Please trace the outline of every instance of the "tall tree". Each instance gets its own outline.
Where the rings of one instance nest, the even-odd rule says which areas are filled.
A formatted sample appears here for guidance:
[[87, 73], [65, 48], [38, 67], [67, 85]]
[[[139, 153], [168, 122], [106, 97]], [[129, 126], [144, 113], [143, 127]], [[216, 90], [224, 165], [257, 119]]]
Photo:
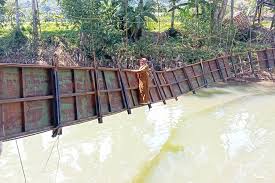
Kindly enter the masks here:
[[16, 20], [16, 30], [19, 31], [20, 31], [20, 13], [19, 10], [20, 12], [19, 8], [19, 4], [18, 0], [15, 0], [15, 6]]
[[170, 0], [171, 5], [171, 9], [168, 10], [168, 12], [171, 12], [171, 29], [174, 29], [175, 19], [175, 14], [177, 9], [181, 9], [181, 7], [189, 4], [189, 2], [177, 4], [180, 0]]
[[36, 0], [32, 0], [32, 15], [33, 21], [32, 19], [33, 31], [33, 49], [34, 53], [36, 53], [38, 45], [39, 38], [38, 23], [39, 23], [38, 16], [38, 1]]
[[135, 41], [140, 39], [142, 35], [145, 28], [146, 22], [148, 18], [156, 22], [158, 22], [158, 20], [154, 14], [156, 5], [154, 1], [146, 1], [144, 4], [143, 0], [141, 0], [136, 8], [134, 7], [130, 7], [128, 13], [128, 20], [129, 25], [128, 29], [130, 34], [129, 35], [132, 40]]
[[216, 2], [213, 2], [217, 4], [214, 15], [214, 18], [215, 24], [219, 26], [224, 18], [226, 11], [228, 3], [228, 0], [216, 0]]
[[171, 0], [172, 6], [173, 8], [171, 16], [171, 29], [174, 29], [175, 15], [175, 8], [174, 7], [176, 6], [176, 2], [179, 0]]
[[228, 0], [213, 0], [210, 4], [211, 9], [210, 12], [211, 12], [210, 19], [210, 30], [211, 32], [216, 31], [218, 31], [218, 29], [221, 25], [222, 21], [224, 18], [226, 11], [228, 3]]
[[234, 17], [234, 0], [231, 0], [231, 14], [230, 12], [231, 16], [231, 25], [233, 25]]
[[0, 26], [2, 22], [3, 24], [4, 19], [3, 21], [4, 17], [3, 19], [4, 15], [4, 8], [5, 0], [0, 0]]

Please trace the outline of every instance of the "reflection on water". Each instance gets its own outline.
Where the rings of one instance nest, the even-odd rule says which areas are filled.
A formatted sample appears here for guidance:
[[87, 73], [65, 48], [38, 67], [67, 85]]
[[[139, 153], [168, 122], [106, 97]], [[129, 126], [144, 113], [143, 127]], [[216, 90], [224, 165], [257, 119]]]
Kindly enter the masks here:
[[235, 114], [235, 115], [231, 121], [226, 130], [229, 131], [224, 133], [220, 136], [224, 144], [224, 147], [227, 152], [229, 157], [232, 158], [237, 155], [239, 150], [244, 149], [245, 149], [249, 152], [256, 148], [250, 138], [251, 134], [251, 130], [248, 128], [248, 124], [253, 122], [253, 114], [250, 116], [249, 112], [241, 110], [239, 113]]
[[[168, 105], [156, 104], [150, 112], [147, 108], [134, 109], [132, 115], [122, 113], [114, 116], [106, 117], [103, 124], [98, 124], [94, 121], [76, 126], [65, 128], [62, 136], [58, 139], [52, 139], [50, 132], [18, 140], [18, 143], [28, 183], [74, 183], [78, 182], [85, 183], [163, 183], [221, 183], [256, 183], [261, 182], [270, 183], [275, 181], [275, 161], [273, 157], [275, 138], [275, 117], [274, 112], [275, 86], [261, 87], [257, 85], [250, 86], [230, 86], [204, 89], [197, 95], [188, 95], [181, 97], [178, 102], [169, 101]], [[0, 160], [0, 183], [20, 183], [24, 181], [16, 146], [15, 141], [4, 143], [4, 150]]]

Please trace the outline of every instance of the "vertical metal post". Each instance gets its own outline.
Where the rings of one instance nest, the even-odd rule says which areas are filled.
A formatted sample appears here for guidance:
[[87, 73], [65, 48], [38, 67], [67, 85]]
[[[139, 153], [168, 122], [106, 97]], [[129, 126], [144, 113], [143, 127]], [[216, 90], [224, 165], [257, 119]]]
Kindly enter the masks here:
[[127, 70], [125, 73], [127, 84], [128, 85], [130, 89], [129, 90], [133, 104], [133, 106], [139, 105], [137, 104], [139, 103], [135, 103], [137, 102], [135, 101], [133, 96], [134, 94], [133, 95], [133, 90], [131, 88], [131, 84], [128, 77]]
[[106, 80], [105, 74], [104, 70], [101, 71], [103, 79], [103, 83], [106, 89], [106, 92], [104, 93], [107, 93], [108, 103], [108, 111], [111, 112], [112, 112], [111, 99], [109, 92], [109, 88], [107, 83]]
[[125, 108], [126, 107], [128, 115], [129, 114], [131, 114], [131, 108], [130, 108], [128, 99], [126, 91], [125, 84], [123, 81], [121, 72], [121, 68], [119, 68], [118, 73], [118, 77], [122, 92], [122, 97]]
[[248, 59], [251, 69], [253, 75], [255, 76], [255, 73], [253, 65], [253, 61], [251, 52], [248, 52]]
[[167, 79], [166, 80], [165, 73], [167, 72], [163, 72], [161, 73], [164, 79], [166, 84], [167, 84], [172, 96], [173, 97], [174, 97], [176, 101], [178, 100], [177, 96], [175, 94], [171, 84], [170, 85]]
[[267, 53], [267, 49], [265, 49], [264, 54], [266, 59], [264, 60], [266, 60], [266, 64], [268, 71], [270, 74], [272, 80], [274, 81], [272, 73], [272, 68], [269, 62], [268, 56]]
[[54, 103], [54, 129], [52, 135], [52, 137], [55, 137], [62, 134], [61, 122], [61, 110], [60, 99], [60, 95], [59, 80], [57, 67], [54, 67], [52, 70], [52, 77], [53, 85]]
[[[75, 110], [74, 108], [75, 116], [76, 120], [79, 120], [80, 117], [79, 116], [78, 99], [77, 101], [78, 97], [76, 96], [74, 96], [74, 104]], [[74, 69], [71, 70], [72, 75], [73, 87], [73, 93], [77, 93], [77, 89], [76, 78], [76, 74]]]
[[240, 71], [243, 76], [244, 73], [244, 69], [243, 68], [244, 64], [239, 54], [238, 59], [239, 59]]
[[208, 82], [205, 76], [205, 73], [203, 64], [203, 60], [201, 58], [200, 60], [200, 64], [202, 72], [202, 75], [205, 87], [207, 88], [208, 84]]
[[232, 53], [230, 56], [230, 60], [234, 74], [235, 79], [237, 76], [237, 74], [235, 66], [233, 59]]
[[264, 50], [265, 60], [266, 66], [268, 70], [268, 72], [271, 68], [271, 66], [270, 66], [268, 57], [267, 53], [267, 49]]
[[156, 85], [157, 85], [157, 89], [161, 98], [161, 99], [163, 102], [163, 104], [167, 104], [166, 103], [165, 99], [163, 95], [163, 91], [161, 89], [159, 81], [156, 77], [156, 73], [153, 66], [152, 68], [151, 68], [151, 69], [153, 77], [153, 79]]
[[[152, 105], [151, 101], [152, 103], [151, 99], [149, 103], [148, 101], [148, 105], [147, 105], [149, 109], [149, 111], [152, 107]], [[150, 88], [150, 86], [148, 86], [149, 92], [149, 96], [151, 96], [150, 98], [153, 99], [151, 93]], [[149, 83], [147, 84], [149, 85]], [[149, 78], [148, 77], [148, 79], [149, 79]], [[149, 81], [148, 80], [148, 82], [149, 82]]]
[[193, 79], [194, 78], [196, 81], [199, 88], [200, 86], [200, 82], [199, 84], [198, 78], [193, 65], [189, 66], [191, 67], [194, 75]]
[[196, 94], [196, 92], [192, 85], [192, 84], [186, 71], [185, 67], [182, 68], [182, 69], [187, 82], [188, 86], [191, 92], [192, 90], [193, 94]]
[[94, 75], [95, 89], [96, 93], [95, 97], [96, 95], [96, 108], [98, 120], [98, 123], [103, 123], [103, 119], [101, 109], [101, 103], [100, 94], [98, 82], [98, 71], [97, 66], [95, 66]]
[[178, 80], [174, 71], [171, 71], [175, 79], [175, 81], [176, 81], [178, 86], [181, 93], [182, 95], [183, 93], [183, 92], [180, 86], [180, 82]]
[[[228, 78], [231, 78], [231, 75], [228, 73], [231, 73], [230, 67], [226, 67], [230, 65], [225, 61], [224, 57], [225, 58], [224, 56], [222, 59], [224, 67], [226, 77], [226, 81]], [[226, 57], [228, 62], [228, 58], [229, 56], [227, 55]]]
[[[19, 76], [20, 82], [20, 96], [21, 98], [25, 98], [25, 85], [24, 80], [25, 82], [24, 72], [24, 68], [19, 68], [20, 78]], [[21, 102], [22, 114], [22, 131], [25, 132], [26, 132], [26, 112], [25, 110], [26, 106], [25, 102]]]
[[[0, 139], [5, 137], [5, 131], [4, 118], [4, 114], [2, 113], [4, 113], [2, 105], [0, 105]], [[1, 144], [1, 139], [0, 141], [0, 146]]]
[[212, 76], [213, 82], [216, 82], [215, 77], [213, 73], [213, 71], [211, 67], [210, 61], [207, 61], [210, 72], [211, 76]]
[[218, 59], [215, 59], [215, 62], [218, 69], [219, 74], [221, 79], [225, 82], [225, 79], [222, 72], [219, 61]]

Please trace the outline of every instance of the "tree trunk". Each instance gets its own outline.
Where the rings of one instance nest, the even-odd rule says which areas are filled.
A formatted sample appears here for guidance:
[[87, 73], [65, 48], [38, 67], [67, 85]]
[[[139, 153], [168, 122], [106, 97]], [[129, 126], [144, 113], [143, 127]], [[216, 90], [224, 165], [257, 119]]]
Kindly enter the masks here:
[[143, 0], [140, 0], [139, 3], [142, 8], [143, 8], [144, 2]]
[[198, 19], [199, 15], [199, 4], [197, 0], [195, 2], [196, 12], [196, 16]]
[[272, 30], [275, 25], [275, 13], [273, 13], [272, 24], [271, 22], [270, 30]]
[[223, 0], [220, 8], [219, 9], [219, 13], [218, 20], [220, 24], [224, 18], [224, 16], [225, 16], [228, 3], [228, 0]]
[[129, 36], [128, 33], [128, 2], [129, 4], [128, 0], [124, 0], [124, 11], [125, 15], [123, 19], [124, 23], [123, 21], [124, 26], [123, 24], [123, 28], [125, 35], [125, 46], [127, 49], [128, 45]]
[[37, 0], [32, 0], [32, 8], [33, 24], [33, 44], [34, 52], [36, 53], [38, 45], [39, 36], [38, 25], [38, 11], [37, 6], [38, 8], [38, 4]]
[[19, 8], [19, 4], [18, 0], [15, 0], [16, 12], [16, 30], [19, 31], [20, 31], [20, 19]]
[[[136, 41], [140, 39], [142, 37], [143, 31], [144, 26], [142, 25], [136, 28], [138, 29], [133, 31], [134, 41]], [[142, 14], [143, 14], [144, 8], [144, 2], [145, 1], [141, 0], [139, 2], [139, 13]]]
[[234, 3], [235, 5], [234, 0], [231, 0], [231, 25], [233, 25], [234, 21]]
[[[222, 0], [221, 4], [219, 5], [221, 6], [216, 5], [215, 8], [213, 16], [214, 21], [214, 25], [215, 27], [213, 28], [216, 28], [220, 27], [221, 24], [226, 12], [228, 1], [229, 0]], [[212, 4], [218, 4], [220, 0], [216, 0], [216, 2]]]
[[[175, 9], [172, 10], [171, 21], [171, 29], [174, 29], [175, 15]], [[175, 7], [176, 3], [176, 1], [174, 0], [172, 2], [172, 7]]]

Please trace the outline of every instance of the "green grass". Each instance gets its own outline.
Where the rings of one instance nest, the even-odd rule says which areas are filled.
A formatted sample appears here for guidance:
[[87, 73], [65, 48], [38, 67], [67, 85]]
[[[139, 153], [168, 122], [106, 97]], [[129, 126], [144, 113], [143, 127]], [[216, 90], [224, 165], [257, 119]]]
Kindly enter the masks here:
[[270, 28], [272, 22], [270, 21], [264, 20], [266, 21], [262, 21], [261, 23], [261, 27], [262, 26], [266, 28]]
[[[159, 21], [160, 22], [155, 22], [151, 20], [148, 20], [147, 23], [147, 27], [148, 31], [157, 32], [163, 32], [168, 30], [171, 26], [171, 19], [170, 15], [164, 15], [166, 16], [162, 16], [158, 17]], [[175, 27], [176, 29], [180, 29], [181, 27], [181, 22], [176, 19], [175, 20]]]
[[[55, 37], [62, 38], [63, 41], [65, 38], [65, 42], [69, 44], [70, 47], [76, 47], [79, 39], [78, 29], [73, 26], [72, 24], [66, 23], [47, 22], [43, 22], [42, 21], [40, 29], [39, 27], [41, 33], [40, 38], [41, 44], [48, 43], [52, 43], [47, 41], [51, 40], [54, 40], [51, 38]], [[17, 46], [15, 45], [20, 42], [16, 41], [11, 41], [14, 40], [14, 27], [10, 26], [0, 27], [0, 55], [12, 54], [13, 52], [12, 47]], [[32, 26], [30, 22], [28, 22], [21, 25], [21, 29], [23, 33], [27, 38], [29, 43], [31, 43], [32, 39]], [[22, 51], [24, 48], [28, 49], [27, 45], [21, 48]], [[27, 54], [27, 50], [25, 50], [26, 52]]]
[[[53, 36], [61, 37], [65, 39], [73, 45], [75, 45], [77, 43], [78, 37], [78, 30], [71, 24], [67, 23], [47, 22], [42, 22], [41, 25], [41, 39], [42, 41], [46, 40], [50, 37], [55, 37]], [[9, 37], [9, 33], [13, 30], [13, 27], [11, 26], [7, 26], [0, 28], [0, 43], [2, 43], [6, 41]], [[31, 33], [32, 35], [32, 28], [31, 23], [24, 23], [21, 27], [22, 30], [24, 34], [25, 35], [30, 39], [32, 38]]]
[[[58, 36], [56, 37], [61, 37], [66, 39], [71, 43], [75, 45], [77, 41], [79, 36], [78, 33], [78, 28], [69, 23], [53, 22], [41, 22], [41, 39], [42, 41], [48, 38], [49, 37]], [[151, 20], [147, 20], [147, 30], [153, 32], [159, 32], [157, 31], [163, 32], [169, 29], [171, 25], [171, 20], [170, 15], [166, 15], [158, 17], [159, 19], [160, 24]], [[24, 23], [21, 27], [23, 32], [27, 37], [31, 39], [32, 29], [31, 21], [26, 23]], [[5, 39], [13, 29], [12, 26], [6, 26], [1, 28], [0, 29], [0, 38], [1, 38]], [[180, 29], [181, 25], [181, 21], [175, 20], [175, 28], [176, 28]]]
[[44, 40], [48, 38], [49, 37], [58, 36], [56, 37], [61, 37], [67, 39], [67, 41], [74, 45], [77, 44], [78, 36], [78, 29], [71, 24], [67, 23], [62, 23], [50, 22], [46, 22], [48, 23], [43, 23], [41, 27], [41, 39]]

